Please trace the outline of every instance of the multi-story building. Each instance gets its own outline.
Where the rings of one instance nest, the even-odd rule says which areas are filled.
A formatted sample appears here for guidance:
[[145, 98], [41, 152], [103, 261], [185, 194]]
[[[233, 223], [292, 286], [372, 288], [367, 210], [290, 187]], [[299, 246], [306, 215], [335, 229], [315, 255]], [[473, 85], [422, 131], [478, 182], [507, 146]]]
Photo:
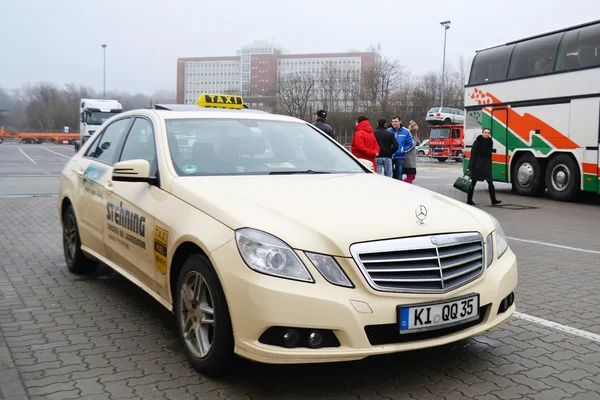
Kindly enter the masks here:
[[377, 49], [371, 48], [364, 52], [356, 51], [341, 53], [301, 54], [287, 54], [278, 46], [262, 42], [255, 42], [254, 44], [242, 46], [235, 56], [217, 57], [178, 58], [177, 66], [177, 102], [181, 104], [192, 104], [196, 102], [199, 95], [204, 92], [230, 94], [240, 94], [255, 103], [263, 99], [266, 104], [277, 95], [278, 84], [287, 76], [309, 75], [314, 81], [311, 98], [313, 102], [331, 101], [331, 96], [339, 100], [344, 97], [343, 90], [349, 90], [346, 82], [350, 79], [362, 94], [364, 74], [373, 67], [380, 55]]

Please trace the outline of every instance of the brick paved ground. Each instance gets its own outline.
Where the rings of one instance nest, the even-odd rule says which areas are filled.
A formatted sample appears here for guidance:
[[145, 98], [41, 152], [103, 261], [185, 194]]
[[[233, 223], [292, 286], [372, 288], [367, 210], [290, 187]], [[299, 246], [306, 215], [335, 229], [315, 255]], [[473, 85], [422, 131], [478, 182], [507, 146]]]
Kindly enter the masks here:
[[[190, 369], [177, 344], [173, 317], [150, 297], [124, 279], [103, 268], [91, 277], [78, 277], [68, 273], [64, 265], [55, 198], [25, 198], [21, 199], [0, 199], [0, 377], [0, 399], [129, 399], [414, 399], [593, 399], [600, 398], [600, 344], [536, 325], [516, 318], [499, 330], [455, 345], [341, 364], [301, 366], [274, 366], [245, 363], [235, 375], [219, 380], [204, 378]], [[599, 333], [597, 256], [510, 242], [520, 261], [520, 284], [517, 294], [518, 310]], [[510, 213], [494, 209], [511, 237], [526, 237], [532, 225], [523, 211]], [[587, 224], [583, 219], [563, 227], [577, 235], [575, 224]], [[574, 206], [564, 205], [573, 216]], [[543, 228], [537, 235], [549, 235]], [[584, 239], [590, 233], [578, 232]]]

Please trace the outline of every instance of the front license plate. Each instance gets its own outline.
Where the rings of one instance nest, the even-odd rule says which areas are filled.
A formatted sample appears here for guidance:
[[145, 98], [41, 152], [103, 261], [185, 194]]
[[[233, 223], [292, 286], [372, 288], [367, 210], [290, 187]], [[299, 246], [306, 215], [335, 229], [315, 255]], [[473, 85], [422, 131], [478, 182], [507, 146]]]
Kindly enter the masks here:
[[425, 303], [407, 306], [398, 306], [400, 334], [440, 329], [469, 322], [479, 317], [479, 294], [472, 294], [462, 297], [440, 302]]

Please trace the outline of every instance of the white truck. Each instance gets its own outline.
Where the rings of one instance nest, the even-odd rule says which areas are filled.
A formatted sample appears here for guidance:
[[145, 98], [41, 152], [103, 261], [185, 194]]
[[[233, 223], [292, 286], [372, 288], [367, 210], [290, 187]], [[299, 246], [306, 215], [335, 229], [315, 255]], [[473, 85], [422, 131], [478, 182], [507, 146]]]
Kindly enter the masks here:
[[94, 134], [97, 129], [107, 120], [113, 116], [122, 112], [123, 111], [122, 106], [119, 101], [111, 99], [80, 99], [80, 106], [79, 114], [80, 120], [80, 141], [75, 144], [75, 150], [77, 151], [90, 136]]

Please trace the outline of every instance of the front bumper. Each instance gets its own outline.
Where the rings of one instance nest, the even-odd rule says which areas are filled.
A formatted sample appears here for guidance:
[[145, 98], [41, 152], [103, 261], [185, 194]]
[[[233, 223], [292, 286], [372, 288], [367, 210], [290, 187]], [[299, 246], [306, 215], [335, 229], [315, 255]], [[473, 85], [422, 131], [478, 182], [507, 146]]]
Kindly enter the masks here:
[[[517, 262], [514, 254], [510, 249], [487, 269], [482, 277], [452, 292], [443, 294], [406, 294], [377, 292], [369, 287], [351, 258], [337, 258], [338, 262], [355, 285], [353, 289], [334, 286], [324, 280], [303, 253], [298, 252], [299, 257], [304, 261], [316, 282], [312, 284], [272, 277], [254, 272], [245, 265], [238, 252], [235, 241], [231, 241], [210, 254], [224, 289], [231, 317], [235, 340], [235, 351], [238, 355], [258, 362], [287, 364], [329, 362], [358, 360], [369, 356], [413, 350], [447, 344], [483, 333], [506, 323], [515, 310], [514, 303], [503, 313], [498, 313], [502, 300], [514, 292], [517, 285]], [[399, 335], [396, 309], [397, 305], [453, 299], [471, 293], [479, 293], [482, 316], [479, 320], [460, 327], [426, 334]], [[291, 348], [261, 343], [259, 339], [268, 328], [283, 327], [322, 329], [334, 331], [340, 346], [314, 349], [305, 347]]]

